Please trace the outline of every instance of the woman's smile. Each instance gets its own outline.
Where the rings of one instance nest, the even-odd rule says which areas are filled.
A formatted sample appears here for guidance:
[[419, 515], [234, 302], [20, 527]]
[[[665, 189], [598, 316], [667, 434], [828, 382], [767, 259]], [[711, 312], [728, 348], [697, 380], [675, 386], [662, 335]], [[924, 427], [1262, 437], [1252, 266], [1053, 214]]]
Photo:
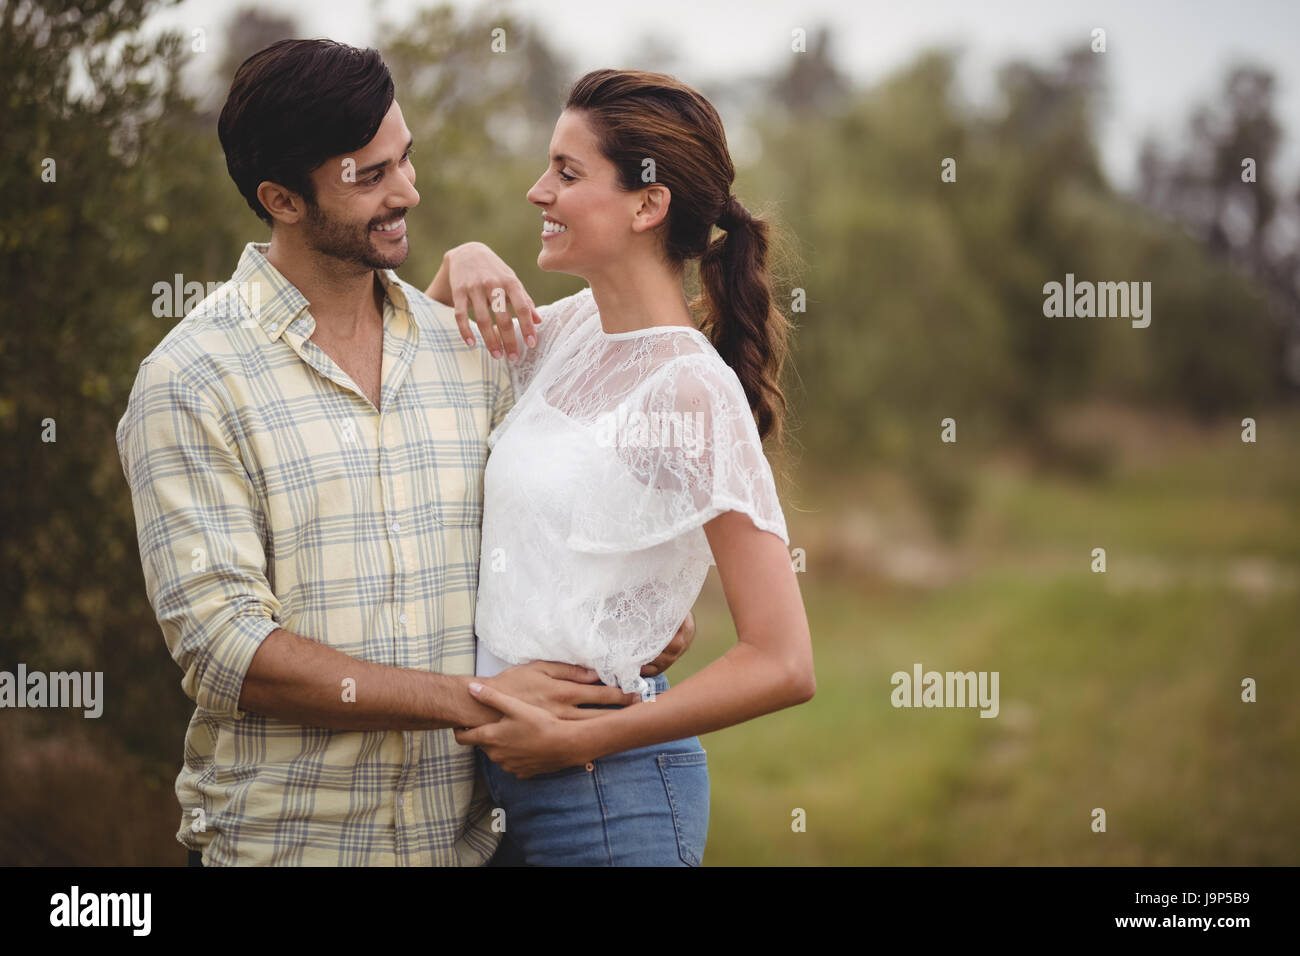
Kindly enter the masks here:
[[541, 237], [544, 241], [553, 239], [563, 234], [567, 231], [567, 225], [543, 213], [543, 226]]

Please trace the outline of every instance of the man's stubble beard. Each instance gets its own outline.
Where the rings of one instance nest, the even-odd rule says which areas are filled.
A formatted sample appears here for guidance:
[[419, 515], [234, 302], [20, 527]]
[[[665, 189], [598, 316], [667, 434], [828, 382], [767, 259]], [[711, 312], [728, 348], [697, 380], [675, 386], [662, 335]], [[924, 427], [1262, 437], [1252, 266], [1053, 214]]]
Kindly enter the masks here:
[[339, 221], [324, 214], [318, 205], [308, 202], [306, 222], [308, 228], [307, 243], [315, 251], [347, 263], [363, 266], [372, 270], [393, 269], [402, 264], [409, 255], [409, 239], [390, 255], [386, 257], [375, 249], [371, 242], [369, 226], [357, 226]]

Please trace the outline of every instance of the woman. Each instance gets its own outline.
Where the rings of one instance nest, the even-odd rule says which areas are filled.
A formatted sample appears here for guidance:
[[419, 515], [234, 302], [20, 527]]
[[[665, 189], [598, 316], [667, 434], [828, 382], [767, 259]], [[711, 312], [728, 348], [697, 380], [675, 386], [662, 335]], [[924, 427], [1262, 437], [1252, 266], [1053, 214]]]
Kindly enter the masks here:
[[[540, 268], [581, 276], [591, 288], [541, 309], [533, 348], [521, 343], [512, 324], [499, 330], [523, 356], [510, 366], [517, 404], [489, 439], [476, 626], [481, 678], [533, 659], [564, 661], [593, 668], [603, 682], [644, 698], [589, 720], [563, 720], [486, 684], [470, 684], [478, 700], [505, 714], [497, 723], [455, 732], [459, 742], [476, 745], [493, 798], [505, 812], [506, 839], [523, 862], [535, 864], [700, 865], [708, 825], [708, 771], [698, 735], [809, 700], [815, 688], [809, 629], [789, 555], [787, 531], [761, 439], [779, 440], [784, 400], [778, 384], [788, 323], [773, 307], [766, 267], [768, 226], [752, 217], [729, 191], [735, 174], [718, 114], [700, 94], [669, 76], [600, 69], [575, 84], [552, 136], [549, 167], [526, 196], [542, 213]], [[726, 654], [671, 690], [661, 674], [648, 683], [639, 670], [665, 647], [694, 602], [712, 563], [717, 565], [739, 640]], [[700, 259], [704, 331], [695, 328], [683, 288], [684, 266]], [[449, 285], [445, 264], [429, 292], [447, 302]], [[490, 315], [481, 308], [475, 318], [496, 352]], [[461, 317], [461, 334], [472, 343], [467, 321]], [[715, 223], [725, 234], [710, 242]]]

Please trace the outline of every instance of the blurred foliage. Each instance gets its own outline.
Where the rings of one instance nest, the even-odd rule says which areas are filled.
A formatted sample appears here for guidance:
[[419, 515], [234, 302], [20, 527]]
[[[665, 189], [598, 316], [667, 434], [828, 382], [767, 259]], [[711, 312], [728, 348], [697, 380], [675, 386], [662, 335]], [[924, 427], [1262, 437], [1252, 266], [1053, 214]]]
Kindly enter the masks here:
[[[808, 466], [849, 474], [869, 466], [893, 470], [915, 491], [940, 535], [958, 537], [974, 504], [976, 464], [993, 449], [1016, 448], [1044, 467], [1091, 479], [1108, 473], [1108, 448], [1067, 442], [1052, 428], [1056, 410], [1098, 397], [1208, 420], [1238, 420], [1295, 397], [1296, 375], [1286, 371], [1296, 330], [1297, 251], [1281, 224], [1294, 221], [1296, 197], [1286, 195], [1271, 161], [1279, 134], [1264, 70], [1239, 70], [1228, 77], [1223, 100], [1196, 113], [1185, 156], [1148, 146], [1139, 196], [1118, 194], [1101, 171], [1093, 125], [1105, 89], [1098, 56], [1068, 50], [1053, 67], [1014, 62], [999, 71], [999, 103], [976, 110], [957, 101], [954, 51], [931, 49], [873, 87], [854, 87], [835, 65], [828, 29], [782, 72], [705, 88], [757, 149], [740, 167], [736, 191], [752, 209], [769, 214], [790, 245], [775, 282], [782, 307], [803, 289], [789, 380], [794, 437]], [[140, 25], [163, 4], [152, 0], [0, 0], [0, 126], [7, 138], [0, 160], [0, 427], [4, 430], [0, 668], [106, 670], [104, 716], [85, 731], [96, 748], [122, 747], [155, 786], [175, 776], [183, 727], [191, 711], [146, 600], [130, 501], [114, 443], [137, 366], [181, 316], [153, 316], [154, 285], [178, 275], [205, 283], [227, 279], [245, 242], [267, 238], [228, 178], [211, 109], [203, 109], [179, 81], [188, 46], [179, 34], [148, 38]], [[534, 25], [507, 14], [429, 7], [377, 30], [415, 143], [420, 209], [408, 219], [412, 253], [402, 275], [424, 289], [447, 247], [472, 239], [485, 241], [512, 264], [538, 303], [575, 291], [580, 280], [538, 271], [536, 213], [524, 195], [546, 164], [546, 145], [575, 71]], [[1126, 319], [1045, 319], [1042, 286], [1071, 272], [1082, 281], [1151, 281], [1151, 327], [1134, 330]], [[294, 22], [248, 8], [230, 19], [224, 53], [209, 68], [223, 94], [235, 66], [258, 47], [297, 31]], [[1243, 188], [1238, 170], [1243, 154], [1260, 160], [1260, 183]], [[957, 444], [938, 441], [942, 418], [958, 421]], [[668, 63], [671, 51], [650, 37], [646, 57]], [[58, 725], [65, 714], [29, 714], [34, 727]], [[939, 179], [944, 157], [956, 159], [956, 183]], [[57, 442], [42, 442], [45, 419], [56, 421]], [[505, 53], [491, 49], [496, 27], [504, 28]]]
[[[1244, 415], [1289, 393], [1278, 375], [1282, 330], [1257, 284], [1209, 257], [1199, 242], [1110, 188], [1101, 171], [1091, 128], [1101, 85], [1099, 59], [1086, 51], [1070, 52], [1056, 71], [1014, 62], [1000, 72], [1001, 105], [987, 114], [955, 104], [953, 52], [931, 50], [875, 88], [855, 92], [835, 113], [776, 110], [758, 118], [764, 150], [744, 176], [746, 195], [780, 198], [780, 220], [805, 248], [807, 313], [796, 314], [801, 438], [813, 458], [850, 465], [872, 463], [904, 470], [928, 503], [941, 531], [956, 533], [969, 502], [972, 450], [1014, 443], [1044, 465], [1092, 474], [1104, 468], [1105, 450], [1064, 446], [1049, 426], [1056, 409], [1091, 398], [1121, 399], [1207, 417]], [[1143, 330], [1122, 319], [1043, 317], [1043, 283], [1064, 280], [1067, 272], [1081, 281], [1150, 281], [1153, 322]], [[939, 443], [940, 421], [950, 416], [958, 421], [958, 443]], [[956, 183], [941, 182], [940, 161], [956, 159]]]
[[[0, 13], [1, 128], [6, 131], [6, 148], [0, 158], [0, 249], [0, 377], [3, 381], [3, 468], [9, 489], [0, 501], [0, 524], [4, 529], [0, 658], [8, 668], [23, 660], [34, 668], [104, 670], [120, 677], [105, 681], [106, 706], [95, 733], [114, 737], [174, 775], [177, 731], [193, 708], [179, 691], [177, 668], [160, 648], [160, 632], [144, 594], [132, 509], [117, 453], [115, 432], [139, 363], [173, 321], [152, 317], [153, 284], [182, 272], [188, 277], [228, 276], [230, 251], [244, 227], [237, 196], [219, 186], [227, 177], [214, 130], [201, 125], [179, 82], [184, 43], [175, 35], [145, 39], [138, 26], [158, 4], [145, 0], [38, 3], [6, 0]], [[55, 442], [41, 440], [47, 418], [55, 422]]]
[[1276, 79], [1266, 69], [1243, 65], [1229, 69], [1216, 102], [1196, 106], [1188, 120], [1188, 136], [1179, 154], [1149, 138], [1144, 142], [1139, 161], [1141, 202], [1147, 207], [1184, 225], [1214, 258], [1251, 277], [1268, 298], [1272, 316], [1283, 329], [1283, 340], [1251, 343], [1235, 358], [1238, 369], [1270, 344], [1279, 344], [1284, 351], [1260, 370], [1266, 376], [1276, 378], [1281, 388], [1300, 382], [1300, 232], [1300, 183], [1293, 182], [1288, 196], [1276, 161], [1282, 130], [1272, 110]]

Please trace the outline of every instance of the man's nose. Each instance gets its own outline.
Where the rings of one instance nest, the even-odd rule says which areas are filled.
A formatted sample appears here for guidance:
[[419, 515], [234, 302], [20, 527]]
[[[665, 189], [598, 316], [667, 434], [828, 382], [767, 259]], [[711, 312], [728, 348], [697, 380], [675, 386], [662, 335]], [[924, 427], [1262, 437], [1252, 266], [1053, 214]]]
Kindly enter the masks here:
[[399, 195], [401, 200], [398, 204], [403, 206], [412, 207], [417, 206], [420, 200], [420, 196], [412, 181], [404, 176], [401, 176], [402, 186], [399, 191]]

